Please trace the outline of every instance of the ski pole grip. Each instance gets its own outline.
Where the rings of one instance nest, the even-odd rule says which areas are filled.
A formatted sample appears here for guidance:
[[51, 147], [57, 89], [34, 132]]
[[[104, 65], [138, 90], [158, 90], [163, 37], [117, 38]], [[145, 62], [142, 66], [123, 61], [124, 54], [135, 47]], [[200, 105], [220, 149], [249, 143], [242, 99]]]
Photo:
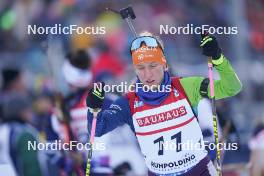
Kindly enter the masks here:
[[132, 7], [130, 5], [129, 7], [121, 9], [120, 12], [121, 17], [124, 19], [131, 17], [129, 18], [134, 19], [136, 18], [136, 17]]
[[100, 108], [94, 108], [96, 109], [90, 108], [88, 106], [89, 111], [90, 111], [96, 119], [97, 115], [101, 110]]

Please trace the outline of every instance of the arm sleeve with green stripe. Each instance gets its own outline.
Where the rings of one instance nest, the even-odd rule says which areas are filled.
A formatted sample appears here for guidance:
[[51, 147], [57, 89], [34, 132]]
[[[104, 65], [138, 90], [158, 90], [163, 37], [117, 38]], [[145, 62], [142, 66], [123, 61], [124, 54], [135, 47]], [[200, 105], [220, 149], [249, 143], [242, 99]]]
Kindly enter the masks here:
[[[242, 85], [235, 72], [231, 65], [227, 59], [224, 59], [222, 63], [219, 65], [215, 66], [215, 67], [218, 72], [220, 76], [220, 80], [214, 80], [215, 98], [218, 99], [222, 99], [224, 98], [233, 96], [240, 92], [242, 88]], [[192, 106], [195, 107], [198, 105], [199, 101], [203, 98], [200, 94], [200, 90], [201, 82], [203, 81], [204, 77], [188, 77], [180, 79], [181, 84], [183, 87], [189, 99]], [[208, 84], [208, 97], [210, 97], [210, 87]]]

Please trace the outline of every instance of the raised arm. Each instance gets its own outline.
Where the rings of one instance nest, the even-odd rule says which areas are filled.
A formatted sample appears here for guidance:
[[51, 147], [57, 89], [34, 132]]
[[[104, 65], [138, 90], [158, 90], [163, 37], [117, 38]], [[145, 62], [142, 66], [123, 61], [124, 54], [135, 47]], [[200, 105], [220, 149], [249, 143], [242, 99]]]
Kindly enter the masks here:
[[[212, 61], [214, 65], [214, 67], [218, 72], [220, 76], [220, 80], [214, 80], [214, 84], [215, 98], [220, 99], [233, 96], [240, 92], [242, 88], [242, 85], [230, 63], [229, 62], [222, 53], [221, 49], [218, 45], [216, 38], [209, 35], [201, 39], [201, 46], [204, 54], [208, 57], [212, 57]], [[180, 80], [183, 87], [188, 97], [191, 102], [192, 106], [197, 106], [199, 100], [205, 96], [210, 97], [209, 80], [202, 77], [190, 77], [188, 78], [184, 78]]]
[[[236, 74], [234, 70], [228, 60], [223, 56], [223, 62], [219, 65], [215, 66], [215, 67], [218, 72], [220, 76], [220, 80], [216, 80], [214, 81], [215, 91], [215, 97], [216, 99], [220, 99], [233, 96], [240, 92], [242, 89], [242, 84]], [[208, 85], [208, 97], [210, 97], [210, 90]]]
[[[218, 72], [220, 76], [220, 80], [214, 80], [215, 92], [215, 98], [217, 99], [221, 99], [233, 96], [240, 92], [242, 88], [242, 85], [236, 74], [234, 70], [227, 59], [224, 58], [222, 63], [220, 65], [216, 66], [215, 67]], [[187, 95], [193, 106], [197, 106], [198, 102], [203, 98], [200, 91], [202, 81], [206, 78], [203, 77], [188, 77], [180, 79], [180, 81]], [[207, 85], [207, 96], [210, 97], [210, 93], [209, 82]]]

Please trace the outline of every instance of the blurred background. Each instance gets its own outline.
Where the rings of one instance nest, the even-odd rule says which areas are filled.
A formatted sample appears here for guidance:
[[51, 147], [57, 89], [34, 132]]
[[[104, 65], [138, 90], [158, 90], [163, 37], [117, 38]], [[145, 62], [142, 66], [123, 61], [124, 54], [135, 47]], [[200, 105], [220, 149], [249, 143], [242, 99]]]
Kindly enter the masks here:
[[[11, 126], [14, 130], [18, 129], [22, 131], [32, 130], [17, 140], [12, 148], [12, 142], [5, 148], [10, 139], [8, 135], [0, 143], [0, 151], [4, 154], [4, 149], [15, 148], [22, 146], [21, 141], [28, 139], [44, 141], [52, 141], [58, 139], [66, 140], [56, 126], [63, 126], [75, 136], [72, 113], [68, 110], [77, 107], [82, 100], [89, 85], [76, 85], [65, 78], [64, 65], [66, 60], [80, 69], [87, 70], [92, 76], [89, 83], [103, 80], [110, 84], [133, 80], [135, 76], [133, 71], [129, 48], [133, 37], [125, 21], [114, 13], [105, 11], [106, 6], [118, 10], [131, 4], [137, 17], [133, 22], [138, 33], [146, 30], [158, 35], [163, 40], [165, 47], [165, 53], [170, 66], [171, 74], [179, 76], [207, 76], [207, 67], [206, 58], [201, 54], [200, 43], [200, 35], [170, 35], [159, 35], [159, 25], [180, 26], [191, 24], [198, 26], [205, 24], [212, 26], [238, 26], [238, 35], [215, 35], [219, 42], [225, 55], [231, 62], [243, 85], [243, 90], [236, 96], [216, 103], [220, 123], [224, 132], [224, 140], [228, 142], [236, 142], [240, 145], [238, 151], [226, 151], [223, 155], [223, 165], [224, 175], [257, 175], [252, 173], [253, 168], [264, 168], [257, 156], [263, 155], [264, 146], [263, 142], [264, 114], [264, 0], [243, 0], [239, 1], [225, 0], [200, 0], [176, 1], [170, 0], [136, 1], [72, 0], [0, 0], [0, 53], [1, 91], [0, 96], [1, 112], [0, 116], [1, 122], [0, 130], [5, 130], [4, 124], [23, 119], [28, 126]], [[104, 140], [117, 152], [100, 154], [93, 164], [94, 172], [118, 175], [148, 175], [133, 135], [126, 129], [118, 129], [117, 133], [122, 135], [122, 139], [117, 140], [113, 135]], [[44, 175], [82, 175], [83, 162], [74, 153], [54, 152], [44, 153], [42, 157], [35, 158], [38, 163], [35, 172]], [[46, 27], [61, 24], [67, 26], [74, 24], [81, 26], [105, 26], [106, 33], [95, 35], [77, 34], [67, 35], [61, 34], [39, 35], [27, 34], [27, 25], [35, 25]], [[74, 58], [86, 58], [87, 62], [84, 67], [73, 62]], [[84, 142], [89, 139], [77, 137], [77, 139]], [[42, 164], [43, 157], [50, 164]], [[12, 161], [16, 160], [16, 154], [12, 154]], [[6, 160], [2, 154], [0, 162]], [[84, 115], [83, 119], [84, 129], [86, 124]], [[18, 104], [10, 107], [9, 103]], [[81, 162], [76, 167], [76, 160]], [[22, 175], [20, 171], [16, 171], [18, 175]], [[58, 115], [60, 110], [63, 115]], [[59, 119], [55, 123], [54, 118]], [[23, 151], [19, 154], [23, 156]]]

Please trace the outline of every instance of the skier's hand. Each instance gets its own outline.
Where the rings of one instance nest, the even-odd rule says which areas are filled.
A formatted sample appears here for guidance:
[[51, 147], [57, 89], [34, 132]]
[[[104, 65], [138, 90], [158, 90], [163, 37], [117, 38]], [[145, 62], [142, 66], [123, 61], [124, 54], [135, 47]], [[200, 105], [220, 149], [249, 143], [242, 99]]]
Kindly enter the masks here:
[[212, 57], [213, 60], [216, 60], [220, 58], [221, 56], [222, 51], [218, 44], [218, 43], [215, 37], [211, 35], [204, 35], [203, 37], [202, 35], [201, 42], [200, 46], [202, 47], [202, 54], [203, 54], [209, 57]]
[[[103, 104], [104, 98], [104, 93], [105, 95], [104, 88], [103, 90], [105, 84], [103, 83], [105, 82], [100, 82], [102, 83], [95, 83], [93, 88], [89, 91], [87, 96], [86, 99], [86, 103], [87, 107], [93, 109], [93, 110], [97, 109], [101, 109]], [[95, 86], [96, 85], [98, 86]]]

